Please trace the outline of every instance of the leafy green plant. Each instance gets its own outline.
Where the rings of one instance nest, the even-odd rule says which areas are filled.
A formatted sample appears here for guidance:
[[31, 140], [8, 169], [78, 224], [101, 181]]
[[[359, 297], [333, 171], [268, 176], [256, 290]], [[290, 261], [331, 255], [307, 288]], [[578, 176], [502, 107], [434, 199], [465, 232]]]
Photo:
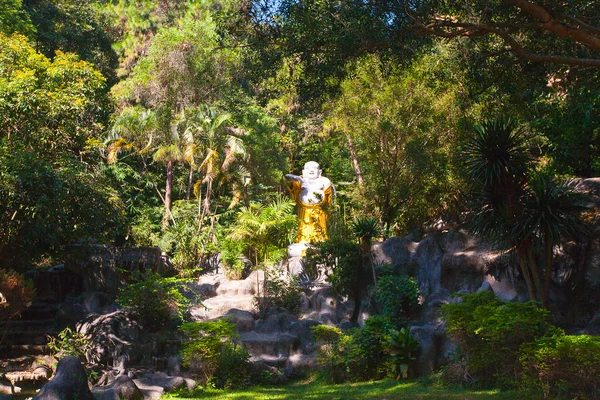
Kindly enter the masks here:
[[287, 245], [293, 242], [293, 237], [295, 233], [297, 222], [293, 211], [294, 203], [279, 196], [265, 205], [253, 202], [247, 207], [242, 207], [235, 217], [235, 221], [229, 229], [228, 239], [242, 242], [244, 246], [244, 252], [255, 265], [262, 264], [266, 266], [273, 264], [285, 257]]
[[248, 387], [251, 382], [251, 377], [249, 360], [250, 356], [248, 352], [239, 344], [227, 342], [222, 346], [217, 359], [217, 365], [208, 383], [212, 387], [220, 389], [238, 389]]
[[387, 374], [389, 358], [384, 350], [386, 337], [393, 328], [393, 324], [386, 318], [379, 316], [375, 316], [366, 320], [363, 328], [354, 328], [342, 333], [338, 328], [321, 325], [312, 328], [314, 341], [320, 346], [317, 352], [317, 362], [320, 374], [330, 382], [337, 383], [348, 381], [360, 381], [383, 378]]
[[355, 307], [351, 320], [357, 322], [362, 297], [361, 292], [366, 285], [362, 260], [362, 255], [360, 246], [353, 242], [343, 238], [332, 237], [331, 239], [314, 245], [307, 249], [305, 258], [306, 268], [310, 270], [314, 270], [321, 268], [332, 272], [328, 275], [327, 279], [335, 293], [342, 296], [349, 296], [354, 301]]
[[257, 293], [254, 298], [254, 303], [255, 307], [260, 314], [264, 314], [270, 307], [281, 307], [293, 314], [298, 314], [300, 309], [300, 293], [301, 291], [295, 280], [290, 281], [286, 281], [277, 277], [269, 277], [266, 272], [263, 287], [263, 293]]
[[464, 295], [461, 302], [442, 305], [441, 310], [448, 334], [459, 344], [460, 354], [466, 360], [467, 372], [472, 378], [484, 384], [497, 384], [507, 386], [514, 386], [517, 382], [517, 378], [521, 373], [521, 368], [519, 362], [520, 347], [525, 343], [531, 343], [540, 338], [553, 335], [558, 329], [549, 323], [549, 312], [538, 307], [534, 302], [520, 303], [508, 303], [504, 304], [497, 300], [492, 292], [483, 292]]
[[55, 337], [47, 335], [47, 344], [52, 356], [59, 360], [66, 356], [72, 356], [77, 357], [80, 361], [85, 362], [86, 360], [87, 351], [91, 348], [92, 344], [91, 340], [81, 333], [73, 331], [68, 327], [63, 330]]
[[385, 352], [390, 355], [394, 367], [394, 371], [397, 380], [401, 377], [405, 379], [408, 378], [408, 371], [410, 362], [416, 360], [415, 354], [419, 347], [419, 343], [410, 333], [410, 328], [404, 327], [399, 330], [391, 329], [389, 333], [385, 338]]
[[524, 344], [521, 348], [520, 363], [523, 368], [523, 387], [527, 389], [535, 388], [539, 390], [545, 399], [550, 398], [554, 399], [561, 398], [569, 399], [578, 398], [598, 398], [600, 394], [600, 337], [584, 335], [577, 336], [565, 335], [558, 331], [555, 335], [540, 338], [534, 342]]
[[225, 318], [213, 321], [185, 323], [178, 329], [186, 335], [181, 353], [183, 365], [190, 368], [193, 373], [203, 376], [206, 382], [212, 383], [216, 388], [235, 388], [244, 387], [248, 384], [249, 370], [249, 355], [244, 349], [237, 345], [233, 344], [232, 339], [236, 338], [235, 325]]
[[382, 308], [382, 314], [388, 317], [394, 322], [398, 324], [406, 321], [415, 315], [419, 305], [418, 300], [419, 294], [418, 283], [414, 278], [406, 276], [388, 275], [384, 275], [379, 281], [375, 291], [375, 298]]
[[165, 328], [171, 320], [182, 320], [186, 307], [189, 302], [176, 287], [177, 279], [169, 278], [163, 278], [156, 274], [149, 272], [146, 278], [128, 285], [121, 289], [120, 293], [117, 300], [121, 305], [129, 308], [133, 316], [138, 319], [144, 328], [154, 332]]
[[233, 240], [225, 237], [220, 244], [221, 257], [225, 273], [229, 279], [242, 279], [245, 266], [243, 259], [244, 255], [243, 252], [247, 245], [242, 241]]

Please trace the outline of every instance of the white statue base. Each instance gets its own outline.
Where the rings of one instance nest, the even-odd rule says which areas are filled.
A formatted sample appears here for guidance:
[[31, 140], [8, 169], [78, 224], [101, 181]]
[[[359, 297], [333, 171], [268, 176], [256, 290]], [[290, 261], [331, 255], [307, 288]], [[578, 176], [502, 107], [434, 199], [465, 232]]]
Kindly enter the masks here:
[[288, 246], [288, 256], [291, 257], [303, 257], [305, 254], [305, 252], [308, 247], [306, 243], [295, 243]]

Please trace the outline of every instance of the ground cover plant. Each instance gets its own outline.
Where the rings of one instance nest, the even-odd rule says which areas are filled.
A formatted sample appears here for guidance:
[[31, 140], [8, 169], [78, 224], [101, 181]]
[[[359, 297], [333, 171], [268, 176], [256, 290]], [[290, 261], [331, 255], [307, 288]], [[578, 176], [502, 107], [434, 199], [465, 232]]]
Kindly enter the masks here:
[[517, 391], [480, 390], [440, 387], [433, 386], [425, 381], [414, 380], [401, 383], [390, 380], [373, 382], [366, 382], [336, 385], [315, 381], [304, 383], [297, 383], [275, 387], [255, 387], [242, 391], [228, 391], [209, 389], [200, 389], [192, 393], [182, 393], [175, 395], [170, 395], [166, 398], [198, 399], [245, 400], [249, 399], [258, 400], [301, 400], [305, 399], [340, 400], [373, 400], [377, 399], [400, 400], [485, 400], [501, 400], [528, 399], [524, 393]]

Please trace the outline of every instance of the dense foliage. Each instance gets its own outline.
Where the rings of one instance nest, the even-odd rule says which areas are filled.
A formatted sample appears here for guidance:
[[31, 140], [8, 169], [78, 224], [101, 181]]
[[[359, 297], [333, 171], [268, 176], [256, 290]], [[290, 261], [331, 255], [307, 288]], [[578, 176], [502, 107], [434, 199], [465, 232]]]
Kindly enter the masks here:
[[232, 339], [236, 338], [235, 325], [226, 319], [219, 319], [215, 321], [186, 323], [179, 328], [187, 337], [181, 353], [183, 363], [189, 367], [193, 373], [203, 377], [205, 381], [217, 388], [240, 388], [248, 386], [250, 382], [249, 353], [238, 344], [233, 344]]
[[[3, 296], [22, 295], [22, 302], [0, 303], [0, 313], [16, 314], [33, 295], [17, 271], [61, 263], [65, 246], [76, 243], [158, 246], [169, 255], [181, 278], [199, 275], [221, 262], [229, 278], [240, 279], [256, 268], [267, 270], [267, 282], [256, 300], [262, 312], [275, 305], [297, 312], [299, 289], [270, 276], [269, 269], [286, 257], [286, 246], [294, 240], [296, 220], [293, 204], [285, 197], [282, 174], [300, 172], [305, 161], [316, 160], [336, 187], [336, 202], [330, 206], [329, 239], [307, 250], [305, 270], [316, 278], [317, 265], [326, 267], [333, 291], [360, 304], [371, 302], [378, 315], [369, 318], [362, 329], [324, 332], [321, 361], [332, 381], [381, 378], [388, 369], [398, 378], [414, 356], [406, 325], [417, 306], [417, 287], [409, 277], [379, 276], [370, 251], [372, 241], [416, 231], [421, 233], [436, 219], [450, 220], [506, 250], [514, 250], [531, 299], [551, 309], [550, 289], [560, 278], [564, 290], [589, 295], [589, 267], [597, 231], [582, 223], [581, 211], [593, 225], [598, 214], [566, 178], [595, 176], [600, 172], [599, 8], [596, 2], [577, 0], [562, 4], [545, 0], [476, 1], [246, 0], [167, 1], [157, 0], [5, 0], [0, 12], [0, 286]], [[503, 305], [480, 293], [444, 307], [448, 327], [465, 353], [455, 369], [484, 383], [510, 384], [515, 376], [524, 376], [548, 395], [583, 395], [572, 386], [552, 382], [576, 382], [588, 396], [595, 390], [588, 375], [574, 379], [575, 363], [597, 368], [583, 353], [596, 354], [596, 341], [562, 335], [548, 324], [548, 313], [533, 303]], [[247, 353], [231, 342], [232, 332], [225, 322], [186, 327], [191, 340], [183, 359], [195, 364], [220, 387], [246, 386]], [[180, 316], [185, 299], [169, 282], [151, 276], [128, 286], [119, 296], [148, 330], [161, 330]], [[582, 262], [560, 275], [555, 273], [554, 249], [568, 239], [587, 247]], [[201, 331], [225, 341], [207, 343]], [[359, 307], [355, 307], [351, 322], [359, 322]]]
[[129, 284], [121, 289], [118, 298], [118, 303], [124, 307], [128, 307], [132, 314], [141, 324], [146, 329], [152, 332], [158, 331], [167, 327], [171, 321], [181, 321], [189, 300], [183, 296], [174, 284], [174, 279], [162, 278], [159, 275], [148, 272], [146, 278], [140, 280], [134, 283]]

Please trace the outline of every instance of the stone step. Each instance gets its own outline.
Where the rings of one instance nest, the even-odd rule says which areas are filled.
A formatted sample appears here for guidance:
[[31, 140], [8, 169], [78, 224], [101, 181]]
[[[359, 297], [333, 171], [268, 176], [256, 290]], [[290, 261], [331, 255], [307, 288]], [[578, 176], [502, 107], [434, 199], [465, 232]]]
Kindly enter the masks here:
[[44, 355], [49, 353], [48, 345], [34, 345], [30, 344], [20, 345], [14, 345], [2, 344], [0, 347], [0, 359], [10, 358], [17, 357], [23, 355]]
[[252, 356], [249, 361], [252, 362], [263, 362], [268, 365], [274, 367], [279, 368], [283, 368], [287, 366], [289, 358], [288, 356], [277, 356], [261, 355], [259, 356]]
[[58, 310], [60, 303], [56, 302], [34, 301], [29, 307], [21, 312], [21, 318], [27, 320], [33, 320], [53, 318], [56, 314]]
[[244, 348], [250, 353], [252, 357], [270, 357], [274, 359], [284, 357], [286, 358], [298, 350], [300, 343], [299, 337], [284, 333], [266, 334], [268, 333], [258, 333], [253, 331], [240, 333], [236, 342], [241, 343]]
[[11, 321], [0, 325], [0, 334], [4, 336], [3, 344], [10, 345], [43, 345], [47, 343], [47, 335], [54, 336], [58, 334], [60, 330], [55, 320], [51, 319], [45, 320], [23, 320]]
[[227, 314], [230, 310], [235, 309], [247, 311], [253, 311], [253, 296], [249, 295], [242, 295], [238, 296], [219, 296], [207, 299], [203, 301], [204, 306], [193, 307], [189, 310], [193, 321], [204, 321], [217, 318]]

